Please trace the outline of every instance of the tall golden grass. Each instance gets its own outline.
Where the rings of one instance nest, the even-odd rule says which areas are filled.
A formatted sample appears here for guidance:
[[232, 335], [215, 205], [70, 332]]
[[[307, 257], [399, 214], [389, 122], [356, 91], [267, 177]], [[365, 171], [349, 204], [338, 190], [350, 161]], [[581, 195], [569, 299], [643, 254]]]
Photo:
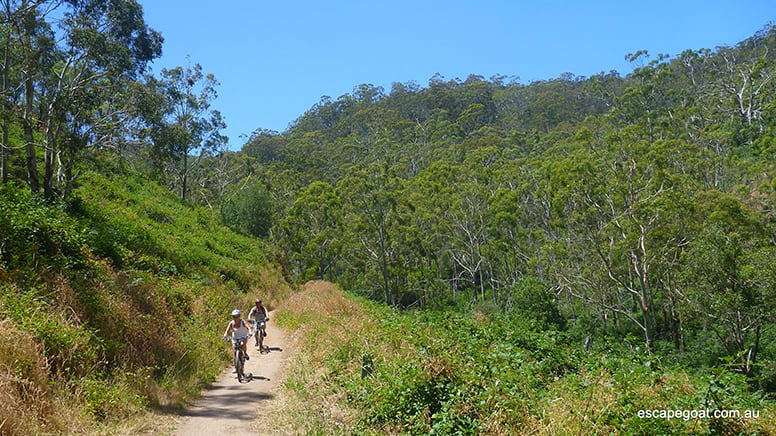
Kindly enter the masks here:
[[[351, 300], [334, 284], [324, 281], [312, 281], [307, 283], [297, 292], [289, 296], [277, 309], [275, 318], [280, 326], [290, 332], [295, 350], [284, 371], [282, 383], [283, 390], [269, 415], [273, 417], [273, 426], [278, 434], [346, 434], [354, 413], [329, 385], [328, 370], [325, 366], [326, 355], [333, 349], [353, 340], [353, 331], [363, 332], [371, 328], [372, 322], [359, 304]], [[355, 366], [349, 370], [354, 373], [360, 369]]]
[[10, 321], [6, 319], [0, 322], [0, 434], [37, 434], [44, 428], [55, 433], [67, 427], [67, 421], [60, 406], [54, 399], [48, 383], [48, 368], [40, 346], [29, 333], [19, 329]]

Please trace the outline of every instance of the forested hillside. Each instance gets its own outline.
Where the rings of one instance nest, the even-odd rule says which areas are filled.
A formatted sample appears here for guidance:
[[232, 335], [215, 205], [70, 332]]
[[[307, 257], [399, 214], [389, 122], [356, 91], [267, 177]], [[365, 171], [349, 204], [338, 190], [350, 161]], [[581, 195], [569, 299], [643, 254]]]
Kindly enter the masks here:
[[[445, 80], [435, 75], [426, 87], [396, 83], [389, 92], [366, 84], [337, 99], [324, 98], [281, 134], [258, 130], [241, 152], [260, 161], [258, 176], [272, 196], [277, 221], [271, 232], [301, 279], [326, 278], [389, 305], [426, 308], [477, 304], [500, 310], [526, 310], [526, 299], [542, 296], [557, 307], [559, 318], [590, 334], [593, 341], [632, 334], [643, 339], [644, 346], [678, 353], [699, 352], [708, 363], [731, 356], [738, 370], [751, 375], [774, 371], [757, 365], [772, 339], [774, 263], [776, 117], [776, 28], [768, 27], [732, 47], [687, 51], [676, 57], [631, 54], [636, 70], [625, 78], [612, 71], [588, 78], [570, 76], [524, 85], [500, 77]], [[771, 375], [761, 381], [772, 385]]]
[[[473, 312], [489, 315], [488, 321], [474, 326], [461, 319], [458, 326], [475, 339], [456, 338], [455, 324], [441, 321], [395, 319], [438, 332], [420, 341], [411, 328], [402, 329], [402, 352], [418, 351], [406, 361], [377, 348], [371, 335], [329, 353], [312, 345], [332, 367], [330, 392], [378, 415], [356, 414], [356, 421], [370, 428], [418, 431], [484, 429], [492, 413], [504, 414], [493, 427], [507, 433], [527, 426], [532, 418], [514, 418], [515, 406], [536, 417], [551, 413], [539, 397], [556, 395], [583, 410], [587, 407], [564, 391], [579, 375], [587, 387], [600, 383], [617, 386], [615, 420], [602, 409], [574, 421], [580, 428], [639, 429], [644, 422], [624, 422], [639, 409], [617, 377], [661, 362], [643, 375], [688, 377], [683, 386], [696, 393], [722, 385], [728, 394], [749, 398], [743, 386], [717, 377], [740, 375], [755, 395], [769, 398], [776, 388], [775, 341], [776, 227], [776, 27], [770, 26], [734, 46], [686, 51], [675, 57], [638, 52], [628, 56], [635, 70], [623, 78], [616, 71], [583, 78], [570, 75], [524, 85], [505, 77], [452, 79], [433, 76], [426, 87], [412, 83], [394, 84], [391, 91], [365, 84], [336, 99], [324, 97], [283, 132], [257, 131], [241, 152], [259, 161], [257, 177], [272, 198], [277, 220], [270, 231], [300, 279], [329, 279], [363, 296], [396, 308], [453, 311], [442, 319]], [[342, 355], [354, 356], [354, 346], [386, 363], [378, 381], [360, 382], [343, 375]], [[733, 401], [677, 395], [666, 403], [691, 408]], [[615, 356], [649, 360], [590, 364], [572, 357], [581, 350], [605, 360]], [[470, 366], [482, 369], [503, 391], [462, 376]], [[665, 431], [731, 432], [704, 421]], [[542, 385], [526, 392], [524, 382], [562, 376], [563, 386]], [[593, 381], [582, 367], [609, 374]], [[576, 433], [575, 427], [553, 427], [556, 431]], [[351, 325], [349, 332], [365, 332], [370, 328]], [[483, 401], [467, 407], [467, 395]], [[529, 371], [517, 381], [509, 377], [516, 372]], [[590, 401], [605, 401], [593, 389]], [[390, 329], [390, 315], [380, 325]], [[535, 369], [544, 364], [562, 367]]]
[[[216, 324], [228, 308], [262, 292], [270, 300], [289, 293], [286, 282], [326, 279], [349, 291], [295, 294], [280, 321], [313, 336], [305, 345], [310, 357], [286, 385], [319, 405], [334, 397], [350, 414], [341, 421], [304, 416], [328, 433], [336, 423], [356, 432], [512, 433], [524, 428], [552, 433], [643, 432], [654, 423], [633, 418], [647, 407], [749, 409], [767, 412], [763, 419], [660, 422], [664, 432], [725, 433], [775, 431], [772, 394], [776, 391], [776, 263], [776, 27], [770, 25], [735, 45], [653, 56], [643, 50], [629, 55], [634, 72], [562, 77], [529, 83], [507, 76], [448, 79], [436, 74], [427, 84], [395, 83], [389, 91], [366, 83], [335, 99], [324, 97], [282, 132], [256, 130], [240, 151], [225, 151], [224, 120], [213, 106], [219, 81], [197, 64], [147, 73], [163, 44], [160, 33], [148, 27], [135, 0], [27, 1], [2, 3], [2, 176], [0, 211], [0, 432], [55, 433], [76, 427], [96, 431], [152, 407], [178, 406], [220, 367]], [[331, 325], [333, 342], [321, 341], [310, 326]], [[362, 380], [354, 370], [353, 361], [369, 362]], [[565, 401], [581, 414], [563, 414], [559, 404]], [[332, 300], [310, 314], [320, 298]]]

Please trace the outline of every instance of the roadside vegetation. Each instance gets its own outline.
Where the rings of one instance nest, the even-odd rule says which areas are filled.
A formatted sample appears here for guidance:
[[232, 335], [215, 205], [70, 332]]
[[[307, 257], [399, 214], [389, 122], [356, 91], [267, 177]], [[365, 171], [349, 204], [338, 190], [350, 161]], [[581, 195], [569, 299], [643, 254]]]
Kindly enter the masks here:
[[[224, 120], [213, 106], [219, 81], [197, 64], [149, 73], [149, 64], [162, 53], [162, 34], [147, 26], [137, 0], [39, 1], [5, 2], [0, 27], [3, 102], [0, 116], [0, 433], [132, 432], [148, 411], [177, 410], [223, 367], [229, 352], [218, 340], [225, 314], [260, 295], [271, 308], [284, 304], [277, 321], [298, 334], [300, 346], [287, 379], [289, 429], [317, 433], [686, 433], [703, 434], [774, 433], [773, 403], [776, 392], [776, 90], [776, 27], [772, 23], [735, 45], [685, 51], [675, 56], [639, 51], [626, 55], [634, 70], [623, 77], [615, 70], [581, 78], [570, 73], [527, 84], [506, 76], [430, 77], [428, 84], [394, 83], [389, 90], [366, 83], [335, 99], [325, 96], [281, 132], [256, 129], [239, 151], [225, 149]], [[638, 412], [669, 409], [759, 411], [758, 418], [648, 419]], [[292, 293], [292, 284], [312, 281], [305, 292]]]
[[164, 189], [135, 174], [114, 169], [110, 178], [93, 171], [84, 175], [70, 202], [52, 203], [30, 195], [28, 189], [12, 184], [0, 186], [0, 243], [3, 261], [0, 271], [0, 430], [8, 434], [60, 433], [76, 429], [87, 432], [124, 425], [145, 413], [146, 408], [177, 408], [197, 395], [201, 387], [221, 372], [230, 355], [219, 339], [226, 318], [232, 307], [249, 307], [257, 295], [272, 305], [290, 289], [268, 259], [272, 251], [260, 241], [231, 232], [219, 222], [216, 211], [188, 206]]
[[[477, 310], [428, 311], [420, 310], [400, 311], [354, 296], [327, 282], [311, 282], [285, 302], [275, 319], [281, 326], [295, 332], [298, 349], [288, 367], [282, 396], [287, 397], [279, 410], [272, 411], [273, 421], [290, 434], [703, 434], [773, 434], [776, 430], [776, 401], [751, 389], [745, 376], [721, 367], [696, 370], [645, 352], [637, 338], [609, 339], [584, 351], [584, 335], [573, 326], [548, 325], [535, 317]], [[686, 414], [709, 410], [735, 410], [741, 417], [709, 418], [680, 416], [673, 419], [639, 417], [639, 411], [676, 410]]]

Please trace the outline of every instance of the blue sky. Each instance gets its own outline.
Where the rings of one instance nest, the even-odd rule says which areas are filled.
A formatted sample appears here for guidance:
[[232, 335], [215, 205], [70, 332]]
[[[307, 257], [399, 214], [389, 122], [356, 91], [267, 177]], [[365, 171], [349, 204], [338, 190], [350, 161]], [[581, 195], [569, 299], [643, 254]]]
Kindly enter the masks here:
[[626, 76], [633, 67], [624, 60], [626, 54], [644, 49], [653, 55], [663, 53], [674, 56], [686, 49], [714, 48], [723, 45], [733, 45], [760, 30], [767, 23], [776, 21], [776, 1], [768, 0], [587, 1], [427, 0], [358, 1], [260, 0], [141, 0], [147, 23], [165, 37], [163, 56], [154, 62], [154, 71], [189, 63], [200, 63], [205, 72], [213, 73], [220, 83], [218, 99], [212, 104], [225, 118], [231, 149], [240, 149], [247, 135], [259, 128], [281, 131], [325, 95], [335, 99], [365, 82], [390, 90], [392, 83], [414, 81], [424, 87], [436, 72], [449, 80], [475, 74], [488, 78], [496, 74], [518, 77], [521, 83], [554, 78], [565, 72], [584, 77], [613, 69]]

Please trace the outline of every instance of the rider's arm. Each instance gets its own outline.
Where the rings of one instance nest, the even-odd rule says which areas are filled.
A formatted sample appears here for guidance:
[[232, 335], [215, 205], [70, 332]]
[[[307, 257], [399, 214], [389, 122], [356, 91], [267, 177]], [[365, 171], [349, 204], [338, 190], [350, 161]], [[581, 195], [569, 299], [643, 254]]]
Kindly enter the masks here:
[[230, 321], [224, 334], [224, 337], [229, 336], [230, 332], [231, 333], [233, 327], [233, 323], [234, 322]]

